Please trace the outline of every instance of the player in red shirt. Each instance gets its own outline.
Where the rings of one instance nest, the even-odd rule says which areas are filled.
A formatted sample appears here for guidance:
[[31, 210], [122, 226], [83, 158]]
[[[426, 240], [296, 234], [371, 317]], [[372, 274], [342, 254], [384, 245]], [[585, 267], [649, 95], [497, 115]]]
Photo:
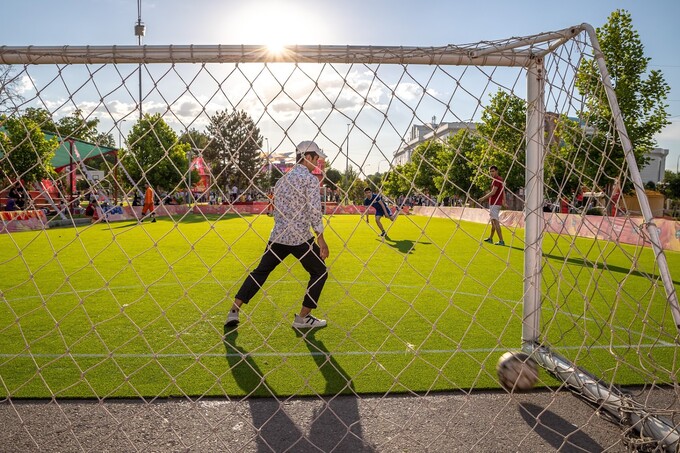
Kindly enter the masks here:
[[490, 243], [493, 243], [494, 232], [498, 235], [499, 241], [494, 244], [502, 246], [505, 245], [502, 234], [500, 223], [500, 209], [505, 205], [504, 194], [505, 192], [503, 179], [499, 176], [497, 167], [494, 165], [489, 168], [490, 174], [492, 178], [492, 182], [491, 191], [478, 200], [482, 202], [489, 199], [489, 211], [491, 222], [491, 235], [483, 241]]

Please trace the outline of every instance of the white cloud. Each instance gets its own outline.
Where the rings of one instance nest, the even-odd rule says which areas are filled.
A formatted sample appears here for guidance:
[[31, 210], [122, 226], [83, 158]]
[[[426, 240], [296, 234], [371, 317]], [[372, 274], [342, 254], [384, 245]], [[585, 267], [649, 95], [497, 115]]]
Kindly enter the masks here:
[[420, 85], [413, 83], [399, 83], [394, 89], [395, 95], [400, 99], [405, 102], [412, 101], [421, 97], [423, 93], [423, 89]]
[[17, 82], [17, 90], [18, 94], [22, 95], [22, 96], [34, 90], [34, 84], [32, 80], [29, 75], [23, 75]]

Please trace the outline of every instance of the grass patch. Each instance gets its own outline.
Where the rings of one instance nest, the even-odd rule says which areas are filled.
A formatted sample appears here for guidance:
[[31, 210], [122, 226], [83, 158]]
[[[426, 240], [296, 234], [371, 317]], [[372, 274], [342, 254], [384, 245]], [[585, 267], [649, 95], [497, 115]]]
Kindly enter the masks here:
[[[176, 222], [164, 218], [153, 224], [123, 223], [0, 235], [4, 279], [0, 283], [0, 394], [14, 398], [77, 397], [300, 395], [351, 393], [423, 392], [496, 387], [495, 362], [504, 351], [520, 347], [523, 285], [523, 230], [507, 231], [505, 248], [481, 243], [486, 225], [423, 217], [401, 216], [384, 239], [357, 216], [332, 216], [325, 235], [330, 248], [329, 277], [316, 314], [329, 320], [329, 327], [302, 338], [289, 326], [302, 301], [307, 275], [294, 258], [287, 258], [243, 312], [248, 318], [236, 331], [224, 332], [223, 323], [237, 288], [260, 257], [274, 221], [266, 216], [186, 217]], [[543, 303], [542, 328], [545, 340], [563, 354], [602, 378], [622, 384], [671, 382], [678, 363], [675, 330], [651, 249], [549, 234], [544, 241]], [[667, 253], [670, 269], [680, 269], [680, 254]], [[542, 385], [557, 383], [542, 372]]]

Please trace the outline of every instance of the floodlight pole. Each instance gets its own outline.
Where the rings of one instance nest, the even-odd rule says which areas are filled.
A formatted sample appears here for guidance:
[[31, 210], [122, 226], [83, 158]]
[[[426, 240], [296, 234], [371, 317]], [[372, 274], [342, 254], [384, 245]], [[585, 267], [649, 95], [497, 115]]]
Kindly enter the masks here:
[[346, 149], [346, 164], [345, 179], [348, 184], [349, 181], [349, 173], [348, 175], [349, 169], [349, 147], [350, 131], [351, 123], [347, 123], [347, 128]]
[[[134, 28], [135, 36], [137, 36], [139, 46], [143, 45], [142, 44], [142, 38], [145, 34], [145, 26], [141, 20], [141, 0], [138, 0], [137, 4], [138, 8], [138, 20]], [[140, 123], [143, 115], [142, 106], [142, 64], [140, 63], [138, 67], [139, 87], [139, 96], [138, 100], [139, 108], [139, 117]]]
[[525, 192], [526, 196], [524, 209], [525, 223], [525, 239], [523, 292], [524, 296], [523, 309], [522, 341], [523, 345], [533, 344], [539, 342], [540, 327], [542, 250], [543, 222], [542, 205], [544, 193], [543, 180], [544, 138], [544, 118], [545, 114], [544, 97], [544, 74], [543, 61], [542, 57], [536, 57], [530, 62], [527, 73], [527, 120], [525, 184]]

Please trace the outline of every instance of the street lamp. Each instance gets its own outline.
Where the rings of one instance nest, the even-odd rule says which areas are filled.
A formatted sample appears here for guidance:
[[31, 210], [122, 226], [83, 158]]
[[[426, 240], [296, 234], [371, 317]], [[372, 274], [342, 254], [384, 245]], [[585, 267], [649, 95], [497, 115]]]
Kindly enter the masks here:
[[266, 137], [264, 139], [266, 143], [266, 150], [268, 169], [268, 173], [271, 175], [272, 168], [271, 163], [271, 155], [269, 143], [269, 139]]
[[346, 148], [346, 162], [345, 177], [345, 181], [348, 186], [349, 180], [349, 147], [350, 131], [351, 123], [347, 123], [347, 127]]
[[191, 199], [193, 194], [192, 191], [191, 172], [192, 174], [192, 162], [193, 148], [191, 148], [187, 151], [188, 167], [188, 183], [187, 200], [187, 204], [191, 205]]
[[122, 137], [123, 133], [122, 128], [122, 123], [126, 122], [127, 121], [126, 119], [122, 119], [118, 122], [121, 123], [118, 127], [119, 139], [118, 144], [118, 148], [120, 151], [122, 144]]

